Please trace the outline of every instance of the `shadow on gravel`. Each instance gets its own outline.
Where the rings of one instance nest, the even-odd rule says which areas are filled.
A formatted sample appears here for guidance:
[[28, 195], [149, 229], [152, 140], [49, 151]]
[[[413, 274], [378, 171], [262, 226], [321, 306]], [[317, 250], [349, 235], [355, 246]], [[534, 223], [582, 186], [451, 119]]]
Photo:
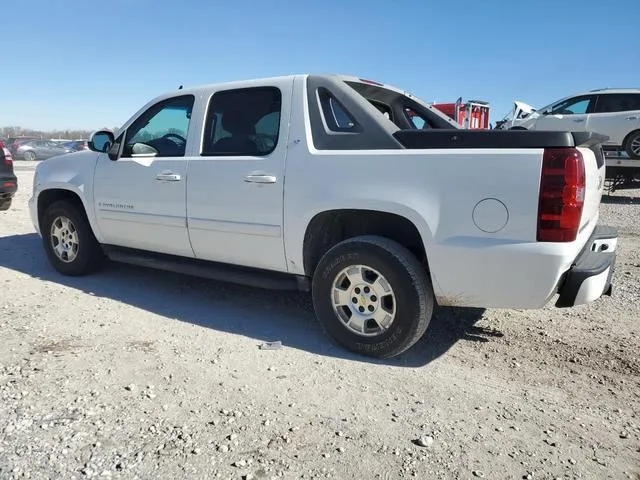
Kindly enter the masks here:
[[264, 341], [281, 340], [284, 346], [322, 355], [362, 362], [403, 367], [419, 367], [427, 364], [444, 354], [459, 340], [487, 342], [491, 336], [502, 336], [499, 332], [488, 331], [474, 325], [482, 316], [484, 309], [446, 308], [438, 309], [424, 337], [411, 349], [403, 355], [390, 360], [377, 360], [353, 354], [332, 343], [316, 322], [310, 297], [307, 293], [272, 291], [234, 285], [110, 262], [98, 273], [82, 277], [66, 277], [57, 273], [49, 265], [41, 245], [40, 237], [34, 233], [0, 237], [0, 266], [46, 281], [70, 287], [94, 296], [108, 298], [169, 318], [256, 339], [256, 348]]
[[607, 195], [603, 195], [601, 201], [602, 203], [607, 204], [635, 205], [640, 205], [640, 197], [622, 196]]

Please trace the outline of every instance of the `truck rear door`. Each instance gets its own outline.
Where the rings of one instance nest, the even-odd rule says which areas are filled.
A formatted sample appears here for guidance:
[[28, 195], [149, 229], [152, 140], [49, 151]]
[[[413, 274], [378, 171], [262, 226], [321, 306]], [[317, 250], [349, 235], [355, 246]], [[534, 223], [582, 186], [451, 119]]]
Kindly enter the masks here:
[[203, 140], [199, 150], [189, 164], [187, 190], [187, 222], [191, 244], [197, 258], [207, 260], [279, 271], [286, 271], [283, 230], [283, 203], [285, 164], [293, 79], [278, 79], [269, 84], [216, 91], [202, 101], [206, 111]]

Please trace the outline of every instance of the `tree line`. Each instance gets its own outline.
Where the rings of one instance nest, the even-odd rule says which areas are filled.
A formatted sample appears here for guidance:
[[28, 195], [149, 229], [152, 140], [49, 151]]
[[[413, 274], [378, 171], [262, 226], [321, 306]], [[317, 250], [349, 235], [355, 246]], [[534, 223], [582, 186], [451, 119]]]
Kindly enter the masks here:
[[[96, 130], [72, 129], [65, 129], [61, 130], [57, 129], [51, 130], [41, 130], [21, 127], [19, 126], [10, 126], [6, 127], [0, 127], [0, 137], [6, 138], [13, 137], [23, 137], [21, 136], [37, 137], [43, 139], [57, 139], [59, 138], [72, 140], [77, 139], [88, 139], [91, 133]], [[114, 131], [118, 128], [114, 127], [110, 129]]]

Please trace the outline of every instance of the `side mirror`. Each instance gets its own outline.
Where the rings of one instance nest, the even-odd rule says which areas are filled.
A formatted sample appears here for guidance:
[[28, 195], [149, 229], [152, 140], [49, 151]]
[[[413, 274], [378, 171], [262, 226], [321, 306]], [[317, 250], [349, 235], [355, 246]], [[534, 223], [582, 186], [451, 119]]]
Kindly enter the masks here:
[[107, 153], [110, 149], [114, 142], [114, 136], [112, 132], [107, 130], [103, 130], [92, 133], [88, 142], [88, 146], [90, 150], [97, 152], [103, 153]]

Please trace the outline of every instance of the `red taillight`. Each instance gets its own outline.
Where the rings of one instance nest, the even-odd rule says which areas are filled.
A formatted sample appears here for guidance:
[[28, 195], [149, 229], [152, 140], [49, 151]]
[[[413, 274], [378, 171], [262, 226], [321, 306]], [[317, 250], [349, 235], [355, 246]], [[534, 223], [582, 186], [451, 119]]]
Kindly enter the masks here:
[[7, 188], [11, 188], [16, 187], [16, 183], [14, 182], [3, 182], [3, 187]]
[[571, 242], [576, 239], [580, 224], [584, 202], [585, 192], [585, 174], [584, 161], [581, 153], [576, 148], [547, 148], [544, 153], [540, 185], [538, 215], [537, 240], [545, 242]]

